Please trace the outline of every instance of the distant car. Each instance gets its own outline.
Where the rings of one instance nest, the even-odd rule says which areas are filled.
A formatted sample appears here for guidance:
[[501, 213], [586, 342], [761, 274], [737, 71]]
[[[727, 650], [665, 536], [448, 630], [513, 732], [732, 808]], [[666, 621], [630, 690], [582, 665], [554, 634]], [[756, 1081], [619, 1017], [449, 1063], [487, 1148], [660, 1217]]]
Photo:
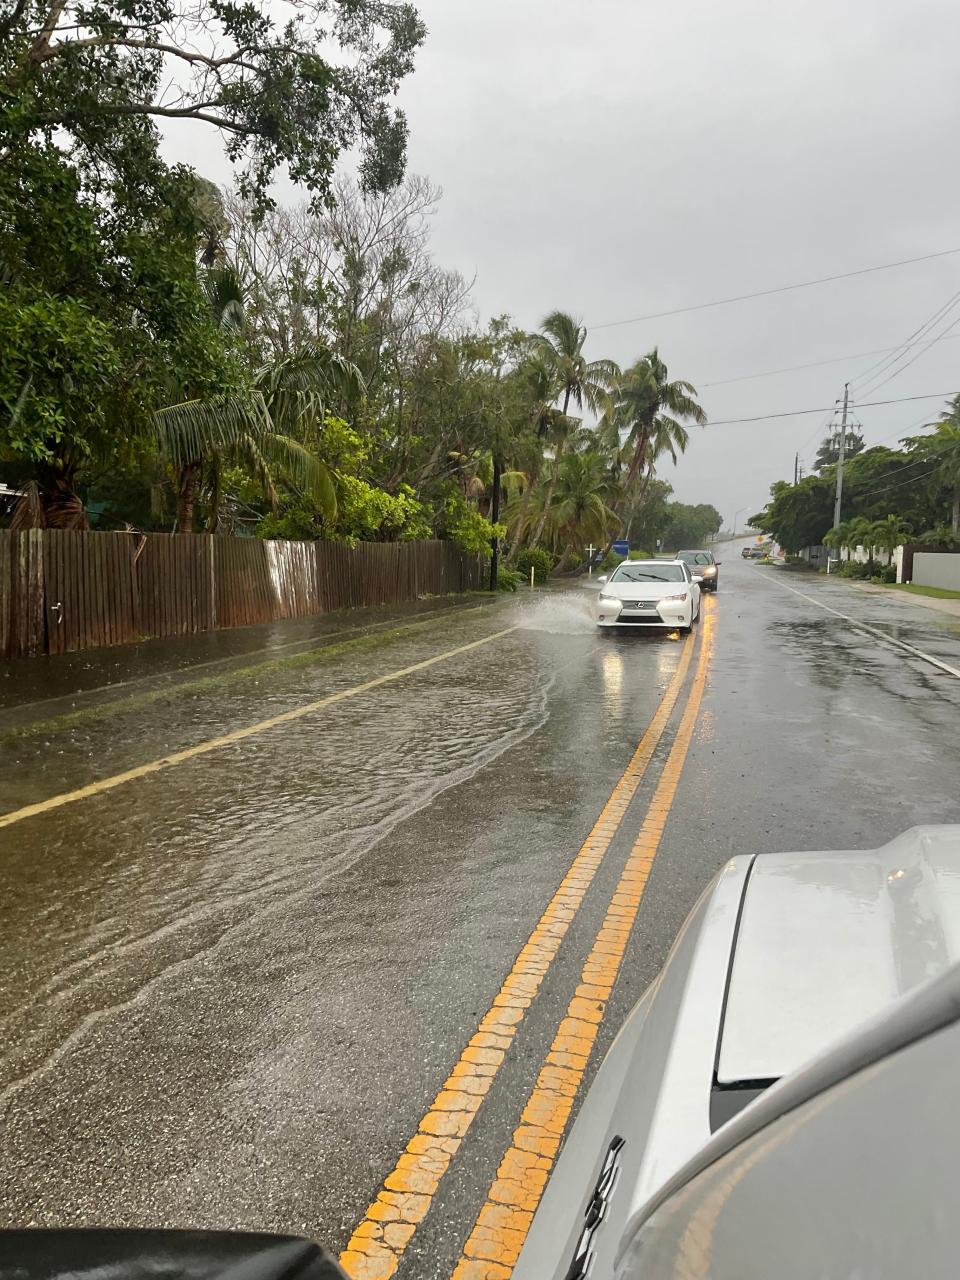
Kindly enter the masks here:
[[608, 577], [602, 576], [598, 579], [600, 591], [597, 603], [597, 623], [602, 629], [627, 625], [668, 628], [688, 632], [700, 614], [701, 592], [688, 566], [681, 561], [653, 560], [625, 560]]
[[754, 548], [748, 545], [743, 548], [741, 552], [741, 557], [745, 559], [749, 559], [753, 557], [754, 552]]
[[743, 558], [752, 559], [761, 559], [769, 554], [769, 546], [750, 545], [744, 548], [741, 554]]
[[710, 551], [703, 549], [683, 550], [677, 552], [676, 558], [689, 566], [694, 578], [703, 589], [716, 592], [718, 585], [718, 575], [719, 563]]
[[960, 825], [916, 828], [875, 850], [738, 855], [726, 863], [682, 927], [664, 968], [622, 1026], [588, 1091], [534, 1217], [511, 1280], [661, 1280], [668, 1276], [720, 1280], [805, 1280], [810, 1276], [955, 1277], [960, 1253], [960, 1181], [956, 1176], [960, 1107], [956, 1106], [960, 1032]]

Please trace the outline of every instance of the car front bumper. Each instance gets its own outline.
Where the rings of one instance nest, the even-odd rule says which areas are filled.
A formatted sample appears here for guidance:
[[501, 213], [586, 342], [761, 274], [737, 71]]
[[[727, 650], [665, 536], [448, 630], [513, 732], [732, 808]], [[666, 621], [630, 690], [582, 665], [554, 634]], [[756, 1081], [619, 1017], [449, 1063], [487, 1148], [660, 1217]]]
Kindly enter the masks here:
[[616, 610], [610, 607], [598, 608], [596, 620], [599, 627], [638, 626], [673, 629], [689, 624], [688, 606], [683, 605], [674, 607], [664, 606], [648, 610]]

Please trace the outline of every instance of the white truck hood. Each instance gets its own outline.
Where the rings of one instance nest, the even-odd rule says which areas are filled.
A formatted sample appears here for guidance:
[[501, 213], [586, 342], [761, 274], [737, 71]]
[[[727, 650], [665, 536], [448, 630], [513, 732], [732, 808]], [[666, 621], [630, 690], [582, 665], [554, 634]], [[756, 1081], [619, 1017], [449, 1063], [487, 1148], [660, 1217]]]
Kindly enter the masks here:
[[761, 855], [753, 863], [743, 902], [723, 1019], [717, 1067], [719, 1085], [776, 1080], [793, 1071], [899, 997], [960, 959], [960, 825], [911, 829], [879, 850]]

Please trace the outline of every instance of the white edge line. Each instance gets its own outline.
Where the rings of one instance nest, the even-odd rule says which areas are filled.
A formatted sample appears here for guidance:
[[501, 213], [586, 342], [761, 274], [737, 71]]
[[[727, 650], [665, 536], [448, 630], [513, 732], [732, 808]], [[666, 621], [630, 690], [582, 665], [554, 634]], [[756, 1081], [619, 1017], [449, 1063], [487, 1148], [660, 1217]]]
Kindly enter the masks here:
[[791, 586], [768, 579], [770, 584], [795, 594], [825, 610], [878, 637], [886, 643], [896, 646], [914, 655], [960, 680], [960, 670], [925, 652], [907, 643], [890, 636], [869, 624], [844, 613]]

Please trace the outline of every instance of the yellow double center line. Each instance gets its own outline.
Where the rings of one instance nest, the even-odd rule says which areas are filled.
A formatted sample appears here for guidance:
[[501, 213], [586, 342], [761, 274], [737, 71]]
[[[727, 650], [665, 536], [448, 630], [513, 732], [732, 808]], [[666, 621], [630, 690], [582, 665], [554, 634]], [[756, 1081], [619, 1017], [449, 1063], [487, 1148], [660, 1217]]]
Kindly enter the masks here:
[[704, 688], [712, 643], [713, 613], [706, 614], [697, 670], [676, 738], [652, 800], [597, 937], [583, 967], [580, 984], [568, 1006], [528, 1101], [454, 1272], [453, 1280], [509, 1280], [547, 1181], [616, 980], [678, 785], [697, 719]]
[[431, 1205], [435, 1193], [506, 1056], [518, 1028], [536, 994], [634, 796], [671, 717], [692, 659], [693, 637], [686, 638], [678, 668], [654, 716], [627, 767], [614, 788], [597, 821], [522, 950], [492, 1004], [357, 1228], [339, 1260], [353, 1280], [387, 1280], [396, 1270], [404, 1250]]

